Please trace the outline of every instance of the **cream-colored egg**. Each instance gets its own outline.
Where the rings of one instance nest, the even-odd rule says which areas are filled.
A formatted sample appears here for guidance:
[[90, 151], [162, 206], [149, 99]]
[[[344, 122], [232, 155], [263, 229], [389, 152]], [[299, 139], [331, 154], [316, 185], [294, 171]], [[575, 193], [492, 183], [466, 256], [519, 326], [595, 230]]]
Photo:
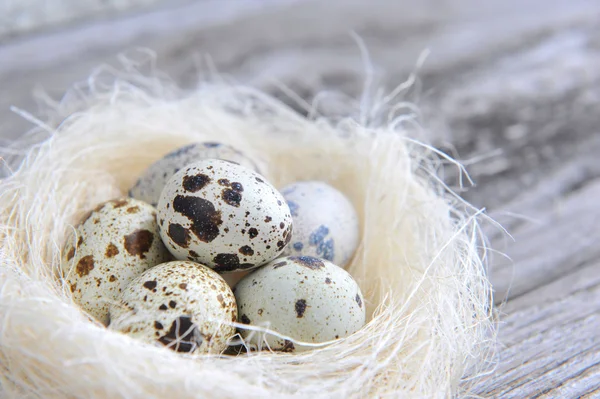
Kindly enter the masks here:
[[219, 272], [231, 272], [255, 268], [277, 257], [289, 241], [292, 229], [292, 217], [283, 197], [264, 177], [249, 169], [221, 160], [206, 160], [189, 165], [171, 178], [162, 192], [158, 207], [158, 214], [161, 236], [167, 247], [177, 259], [195, 261], [206, 265]]
[[146, 203], [130, 198], [124, 198], [103, 203], [87, 214], [75, 231], [75, 236], [68, 240], [63, 252], [61, 267], [64, 278], [69, 287], [75, 302], [85, 311], [104, 324], [108, 324], [109, 303], [117, 298], [120, 293], [131, 280], [147, 269], [171, 259], [171, 256], [161, 241], [156, 220], [156, 210]]
[[[234, 289], [237, 302], [240, 322], [266, 328], [298, 341], [313, 343], [320, 343], [346, 337], [359, 330], [365, 323], [366, 312], [363, 297], [358, 285], [351, 275], [341, 268], [325, 260], [308, 256], [279, 258], [243, 278]], [[264, 334], [249, 330], [240, 329], [247, 342], [257, 347], [268, 347], [273, 350], [290, 352], [309, 350], [311, 346], [299, 345], [271, 334]]]
[[356, 251], [359, 241], [359, 223], [357, 214], [353, 206], [344, 194], [328, 184], [318, 181], [305, 181], [294, 183], [284, 187], [281, 191], [292, 213], [294, 228], [291, 241], [283, 253], [284, 256], [315, 256], [332, 262], [341, 267], [345, 267]]
[[148, 343], [167, 347], [178, 352], [193, 353], [218, 353], [226, 349], [229, 339], [236, 333], [232, 323], [237, 321], [237, 310], [235, 298], [229, 286], [217, 273], [203, 265], [188, 261], [171, 261], [157, 266], [147, 271], [132, 281], [124, 291], [120, 303], [111, 306], [111, 323], [109, 328], [126, 334]]
[[236, 163], [260, 173], [264, 173], [259, 166], [259, 164], [238, 150], [228, 145], [214, 142], [203, 142], [190, 144], [172, 151], [148, 167], [129, 192], [130, 197], [144, 201], [155, 206], [157, 206], [162, 190], [170, 178], [181, 169], [190, 164], [205, 159], [220, 159]]

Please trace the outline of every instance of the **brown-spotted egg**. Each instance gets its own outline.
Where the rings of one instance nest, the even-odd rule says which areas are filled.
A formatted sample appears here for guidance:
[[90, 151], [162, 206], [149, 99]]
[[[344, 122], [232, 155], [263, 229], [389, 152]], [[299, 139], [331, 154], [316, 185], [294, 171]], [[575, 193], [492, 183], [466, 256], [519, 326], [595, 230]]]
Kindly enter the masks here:
[[161, 241], [156, 220], [156, 210], [146, 203], [130, 198], [124, 198], [105, 202], [87, 214], [75, 231], [75, 237], [67, 241], [61, 264], [63, 276], [71, 291], [74, 301], [85, 311], [104, 324], [108, 324], [109, 303], [115, 300], [130, 281], [147, 269], [172, 258]]
[[178, 352], [193, 353], [219, 353], [227, 347], [228, 341], [235, 333], [235, 328], [231, 324], [237, 320], [237, 309], [234, 295], [225, 281], [214, 271], [202, 265], [187, 261], [173, 261], [156, 266], [146, 271], [131, 282], [124, 291], [120, 303], [110, 305], [111, 322], [109, 328], [126, 334], [148, 343], [165, 346]]
[[221, 159], [239, 164], [255, 171], [259, 173], [263, 173], [257, 163], [238, 150], [228, 145], [214, 142], [203, 142], [186, 145], [169, 153], [149, 166], [135, 184], [129, 191], [129, 196], [146, 202], [156, 207], [161, 193], [164, 187], [170, 178], [181, 169], [190, 164], [205, 159]]
[[[238, 306], [238, 315], [240, 322], [266, 328], [298, 341], [313, 343], [320, 343], [345, 337], [359, 330], [365, 323], [365, 305], [359, 286], [349, 273], [337, 266], [325, 260], [308, 256], [292, 257], [276, 259], [245, 277], [237, 284], [234, 290]], [[250, 345], [265, 348], [265, 340], [271, 350], [291, 352], [309, 350], [309, 346], [303, 346], [272, 334], [263, 334], [256, 331], [240, 329], [242, 335]]]
[[332, 186], [320, 181], [305, 181], [293, 183], [285, 187], [281, 191], [288, 204], [293, 217], [294, 229], [291, 242], [286, 248], [283, 255], [306, 256], [314, 256], [328, 260], [341, 267], [345, 267], [355, 252], [359, 242], [359, 224], [357, 214], [353, 206], [346, 196]]
[[195, 261], [206, 265], [219, 272], [230, 272], [255, 268], [275, 258], [281, 253], [291, 237], [292, 227], [292, 219], [289, 208], [281, 194], [261, 175], [247, 168], [226, 161], [213, 159], [201, 161], [187, 166], [172, 177], [162, 192], [158, 207], [158, 217], [161, 236], [166, 246], [177, 259]]

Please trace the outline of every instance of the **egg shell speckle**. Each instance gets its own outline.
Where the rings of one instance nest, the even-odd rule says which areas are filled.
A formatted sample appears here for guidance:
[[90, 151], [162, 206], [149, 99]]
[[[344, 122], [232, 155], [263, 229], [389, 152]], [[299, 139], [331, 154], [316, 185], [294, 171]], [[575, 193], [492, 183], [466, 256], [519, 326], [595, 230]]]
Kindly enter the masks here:
[[318, 181], [305, 181], [291, 184], [283, 188], [281, 192], [286, 200], [291, 211], [293, 219], [294, 229], [291, 242], [282, 254], [284, 256], [313, 256], [322, 258], [342, 267], [346, 266], [354, 254], [359, 242], [359, 225], [358, 216], [352, 204], [343, 193], [326, 183]]
[[171, 178], [163, 191], [158, 207], [158, 216], [161, 236], [167, 247], [177, 259], [195, 261], [206, 265], [219, 272], [231, 272], [255, 268], [277, 257], [290, 240], [292, 229], [292, 218], [288, 207], [282, 195], [262, 176], [244, 167], [221, 160], [207, 160], [189, 165]]
[[[243, 278], [236, 286], [234, 290], [237, 302], [240, 322], [268, 328], [281, 334], [303, 342], [319, 343], [345, 337], [357, 331], [365, 324], [366, 312], [363, 297], [358, 285], [349, 273], [328, 261], [313, 257], [303, 256], [279, 258]], [[267, 333], [264, 337], [272, 350], [289, 352], [310, 350], [311, 347], [299, 345]], [[263, 334], [240, 328], [242, 336], [251, 344], [264, 347]]]
[[161, 241], [156, 220], [156, 210], [146, 203], [130, 198], [124, 198], [105, 202], [87, 214], [75, 231], [75, 237], [68, 240], [63, 252], [61, 268], [74, 300], [80, 307], [96, 319], [106, 325], [109, 320], [109, 302], [114, 301], [131, 280], [147, 269], [171, 259], [171, 255]]
[[190, 164], [205, 159], [220, 159], [236, 163], [262, 174], [263, 172], [257, 163], [243, 153], [228, 145], [220, 143], [210, 142], [203, 142], [190, 144], [179, 148], [169, 153], [149, 166], [135, 184], [129, 191], [129, 196], [146, 202], [155, 206], [157, 206], [162, 190], [171, 177], [181, 169]]
[[167, 347], [178, 352], [198, 354], [203, 353], [217, 353], [226, 349], [228, 339], [235, 334], [235, 327], [229, 324], [237, 321], [237, 310], [235, 298], [229, 286], [217, 273], [203, 265], [188, 261], [173, 261], [156, 266], [133, 280], [123, 293], [121, 303], [111, 305], [111, 323], [109, 328], [126, 334], [148, 343]]

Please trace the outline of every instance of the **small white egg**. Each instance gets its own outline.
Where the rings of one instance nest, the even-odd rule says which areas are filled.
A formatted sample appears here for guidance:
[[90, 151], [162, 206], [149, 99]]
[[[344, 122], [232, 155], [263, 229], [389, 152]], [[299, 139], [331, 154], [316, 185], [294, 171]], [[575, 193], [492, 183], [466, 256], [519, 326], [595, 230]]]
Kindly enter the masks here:
[[218, 353], [227, 348], [229, 339], [237, 332], [231, 323], [237, 321], [237, 310], [235, 298], [229, 286], [217, 273], [202, 265], [187, 261], [171, 261], [157, 266], [145, 272], [132, 281], [124, 291], [120, 303], [111, 305], [110, 313], [111, 317], [110, 329], [122, 332], [150, 344], [163, 345], [178, 352], [193, 353]]
[[351, 202], [339, 191], [326, 183], [318, 181], [295, 182], [285, 187], [281, 191], [288, 204], [293, 218], [294, 228], [291, 241], [283, 253], [284, 256], [312, 256], [322, 258], [342, 267], [346, 266], [356, 251], [359, 241], [359, 223], [357, 214]]
[[156, 220], [156, 210], [146, 203], [130, 198], [124, 198], [103, 203], [86, 215], [76, 230], [76, 238], [68, 240], [63, 253], [61, 268], [74, 300], [82, 309], [104, 324], [108, 324], [109, 303], [115, 300], [130, 281], [147, 269], [171, 259], [171, 256], [161, 241]]
[[[298, 341], [314, 343], [320, 343], [348, 336], [359, 330], [365, 323], [366, 313], [363, 297], [358, 285], [351, 275], [341, 268], [325, 260], [308, 256], [279, 258], [243, 278], [234, 289], [238, 307], [238, 314], [241, 323], [264, 327]], [[240, 329], [242, 335], [248, 343], [258, 347], [265, 347], [264, 340], [272, 350], [290, 352], [308, 350], [312, 347], [296, 344], [271, 334], [264, 334], [249, 330]]]
[[158, 216], [161, 236], [167, 247], [177, 259], [195, 261], [206, 265], [219, 272], [230, 272], [255, 268], [277, 257], [289, 241], [292, 230], [292, 219], [288, 206], [280, 193], [260, 175], [249, 169], [229, 162], [214, 159], [201, 161], [187, 166], [171, 178], [162, 192], [158, 207]]
[[190, 164], [205, 159], [221, 159], [242, 165], [259, 173], [263, 173], [260, 169], [257, 163], [238, 150], [228, 145], [214, 142], [203, 142], [190, 144], [172, 151], [148, 167], [129, 192], [129, 196], [146, 202], [156, 207], [162, 191], [164, 187], [170, 178], [181, 169]]

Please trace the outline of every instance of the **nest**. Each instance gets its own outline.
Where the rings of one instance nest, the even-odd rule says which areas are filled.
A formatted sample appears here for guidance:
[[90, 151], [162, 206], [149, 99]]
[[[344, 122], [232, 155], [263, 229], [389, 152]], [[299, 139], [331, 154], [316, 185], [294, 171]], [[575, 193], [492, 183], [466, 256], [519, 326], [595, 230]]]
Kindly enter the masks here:
[[[61, 103], [53, 103], [40, 127], [3, 152], [16, 153], [15, 168], [0, 184], [0, 396], [7, 398], [186, 398], [190, 397], [257, 398], [446, 397], [468, 393], [470, 382], [488, 367], [494, 335], [491, 305], [491, 289], [485, 271], [485, 241], [478, 227], [479, 213], [446, 188], [438, 176], [442, 163], [451, 161], [428, 145], [416, 140], [393, 113], [384, 123], [368, 122], [377, 119], [329, 118], [313, 113], [306, 118], [277, 100], [255, 89], [224, 83], [204, 83], [192, 92], [184, 92], [164, 78], [141, 75], [135, 71], [113, 72], [107, 81], [95, 75], [85, 85], [73, 88]], [[188, 356], [142, 343], [93, 322], [72, 302], [68, 288], [59, 279], [61, 249], [81, 215], [99, 203], [125, 194], [146, 166], [175, 148], [192, 142], [209, 140], [229, 143], [264, 163], [272, 183], [279, 187], [298, 180], [323, 180], [349, 196], [360, 216], [361, 244], [347, 269], [361, 286], [367, 306], [367, 325], [351, 336], [324, 347], [297, 354], [258, 352], [231, 355]], [[377, 111], [362, 114], [379, 115], [395, 108], [394, 95], [377, 102]]]

